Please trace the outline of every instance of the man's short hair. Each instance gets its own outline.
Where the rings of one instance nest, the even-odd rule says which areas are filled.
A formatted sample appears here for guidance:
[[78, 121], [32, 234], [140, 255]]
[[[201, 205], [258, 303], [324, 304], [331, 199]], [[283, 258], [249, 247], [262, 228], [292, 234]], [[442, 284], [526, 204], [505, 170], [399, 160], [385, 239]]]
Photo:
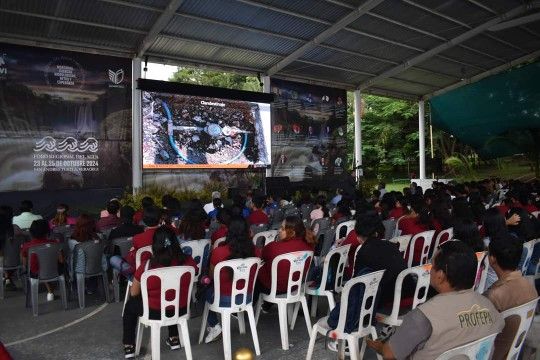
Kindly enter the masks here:
[[143, 208], [143, 209], [154, 205], [154, 201], [151, 197], [147, 196], [146, 196], [141, 199], [141, 204]]
[[265, 200], [264, 198], [259, 196], [260, 197], [254, 197], [252, 201], [255, 207], [259, 209], [261, 209], [263, 207]]
[[120, 203], [116, 200], [112, 200], [108, 202], [107, 206], [107, 210], [110, 215], [116, 215], [118, 212], [120, 208]]
[[135, 213], [135, 210], [130, 206], [123, 206], [120, 210], [120, 214], [121, 218], [127, 222], [131, 222], [133, 221], [133, 217]]
[[437, 270], [442, 270], [445, 274], [448, 281], [454, 290], [463, 290], [472, 288], [476, 279], [477, 265], [477, 259], [473, 250], [467, 245], [460, 241], [448, 241], [441, 245], [433, 260], [433, 268]]
[[49, 232], [49, 227], [47, 221], [43, 219], [39, 219], [33, 221], [29, 229], [30, 235], [34, 238], [38, 239], [41, 238], [45, 238]]
[[23, 200], [21, 203], [20, 209], [21, 213], [24, 212], [31, 212], [33, 208], [33, 204], [32, 201], [28, 200]]
[[515, 270], [518, 268], [523, 249], [521, 241], [512, 235], [508, 234], [504, 234], [491, 239], [489, 246], [489, 254], [495, 258], [499, 266], [504, 270]]
[[152, 226], [150, 227], [156, 226], [159, 224], [161, 217], [161, 211], [158, 207], [154, 206], [149, 206], [143, 210], [143, 221], [146, 226]]

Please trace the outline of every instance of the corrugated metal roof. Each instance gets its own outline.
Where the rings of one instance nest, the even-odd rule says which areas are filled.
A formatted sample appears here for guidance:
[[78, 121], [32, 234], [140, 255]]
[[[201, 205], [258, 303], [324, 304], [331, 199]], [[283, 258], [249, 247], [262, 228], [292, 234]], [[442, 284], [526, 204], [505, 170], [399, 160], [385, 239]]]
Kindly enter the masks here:
[[[367, 10], [352, 22], [337, 28], [338, 21], [373, 0], [184, 0], [175, 14], [160, 28], [157, 37], [148, 33], [172, 0], [1, 0], [0, 5], [0, 40], [16, 43], [34, 39], [47, 46], [57, 46], [96, 49], [123, 54], [138, 52], [145, 39], [151, 44], [146, 53], [155, 58], [257, 72], [314, 82], [330, 83], [340, 87], [354, 88], [359, 86], [364, 90], [410, 98], [430, 93], [495, 68], [499, 69], [518, 59], [522, 61], [537, 57], [540, 47], [540, 21], [498, 31], [483, 31], [458, 44], [454, 43], [428, 57], [415, 59], [431, 50], [504, 13], [523, 5], [523, 0], [386, 0]], [[537, 13], [540, 8], [522, 9], [518, 16]], [[320, 38], [330, 28], [333, 34]]]

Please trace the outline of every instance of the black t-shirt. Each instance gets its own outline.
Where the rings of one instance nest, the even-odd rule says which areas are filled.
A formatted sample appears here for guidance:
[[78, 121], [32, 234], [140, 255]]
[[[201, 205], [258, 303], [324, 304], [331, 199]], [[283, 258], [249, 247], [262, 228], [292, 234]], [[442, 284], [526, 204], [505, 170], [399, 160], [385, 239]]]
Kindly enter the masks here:
[[[379, 304], [383, 305], [393, 301], [393, 297], [396, 279], [400, 272], [408, 267], [400, 252], [396, 244], [382, 240], [369, 240], [363, 244], [357, 255], [355, 273], [356, 274], [362, 269], [368, 267], [373, 271], [386, 270], [382, 278], [380, 285], [380, 300]], [[404, 284], [404, 287], [409, 287], [409, 285]]]
[[110, 232], [109, 239], [110, 240], [123, 237], [131, 237], [144, 231], [144, 227], [139, 225], [135, 225], [130, 223], [124, 223], [115, 228]]

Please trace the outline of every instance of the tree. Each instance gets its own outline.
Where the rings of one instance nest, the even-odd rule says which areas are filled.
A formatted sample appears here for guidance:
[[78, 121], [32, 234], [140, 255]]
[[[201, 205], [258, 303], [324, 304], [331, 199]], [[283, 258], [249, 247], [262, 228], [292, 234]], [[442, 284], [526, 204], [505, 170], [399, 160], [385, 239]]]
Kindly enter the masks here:
[[258, 78], [254, 76], [241, 75], [236, 73], [217, 71], [208, 70], [200, 68], [182, 67], [178, 67], [178, 69], [169, 80], [172, 81], [225, 88], [241, 90], [261, 92], [262, 88]]

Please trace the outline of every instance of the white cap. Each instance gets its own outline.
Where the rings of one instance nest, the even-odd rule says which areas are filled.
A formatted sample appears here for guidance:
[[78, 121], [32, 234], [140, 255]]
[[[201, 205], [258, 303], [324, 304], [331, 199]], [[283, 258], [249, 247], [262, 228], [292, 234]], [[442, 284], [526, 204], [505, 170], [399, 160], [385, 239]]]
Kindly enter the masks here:
[[212, 199], [221, 198], [221, 195], [219, 191], [216, 191], [212, 192]]

